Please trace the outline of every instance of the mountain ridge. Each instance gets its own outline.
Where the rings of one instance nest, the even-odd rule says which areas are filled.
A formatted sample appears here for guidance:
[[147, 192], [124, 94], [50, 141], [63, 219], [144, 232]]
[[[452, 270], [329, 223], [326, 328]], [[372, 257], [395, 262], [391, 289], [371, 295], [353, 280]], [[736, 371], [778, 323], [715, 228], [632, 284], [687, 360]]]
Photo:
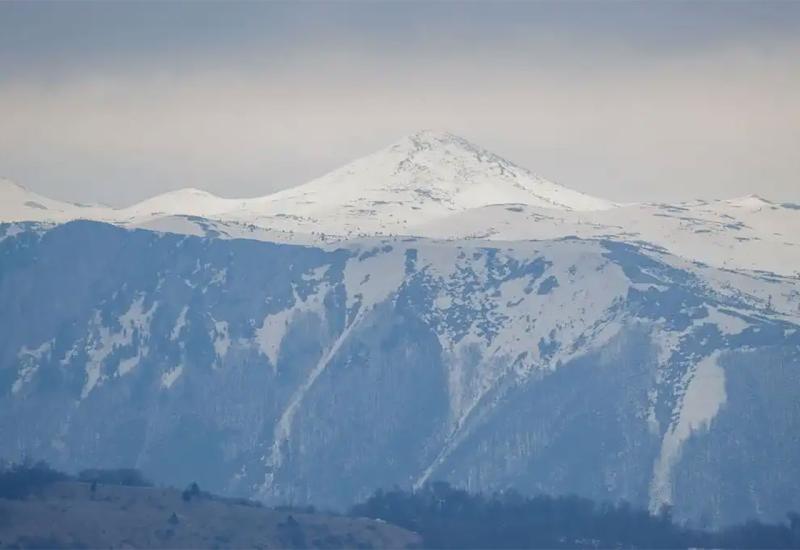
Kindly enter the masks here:
[[[456, 143], [464, 150], [481, 157], [488, 159], [493, 163], [525, 172], [537, 178], [527, 169], [483, 148], [460, 136], [445, 130], [423, 129], [404, 137], [373, 154], [379, 154], [387, 150], [402, 149], [409, 143], [416, 144], [416, 151], [430, 150], [435, 147], [431, 144], [445, 145], [451, 143]], [[119, 207], [105, 207], [112, 211], [128, 211], [155, 199], [196, 195], [202, 195], [209, 198], [234, 203], [247, 203], [248, 201], [265, 200], [276, 195], [282, 195], [303, 188], [306, 184], [301, 184], [296, 186], [282, 189], [267, 194], [250, 197], [224, 197], [203, 189], [191, 186], [178, 188], [157, 194], [127, 206]], [[693, 201], [679, 201], [675, 203], [654, 202], [650, 201], [620, 203], [588, 196], [583, 193], [558, 185], [558, 187], [596, 201], [601, 208], [608, 208], [641, 205], [666, 204], [688, 204]], [[743, 203], [755, 201], [769, 205], [780, 204], [769, 200], [755, 193], [751, 193], [740, 196], [698, 201], [703, 203], [714, 202]], [[32, 190], [8, 177], [0, 177], [0, 193], [4, 187], [35, 194]], [[331, 174], [348, 169], [349, 163], [315, 179], [311, 182], [322, 179]], [[513, 201], [500, 201], [484, 204], [484, 206], [499, 204], [526, 204]], [[83, 206], [80, 202], [56, 201], [65, 204]], [[14, 220], [4, 217], [1, 221], [34, 221], [24, 219]], [[200, 215], [187, 212], [179, 212], [186, 215]], [[372, 155], [353, 161], [357, 162]]]
[[727, 269], [770, 272], [784, 276], [800, 276], [800, 209], [789, 203], [781, 204], [753, 195], [716, 200], [699, 200], [676, 203], [616, 203], [592, 197], [550, 182], [458, 136], [447, 132], [424, 130], [405, 137], [379, 151], [356, 160], [303, 185], [248, 199], [225, 198], [191, 187], [163, 193], [125, 208], [114, 209], [95, 205], [84, 206], [47, 199], [9, 181], [0, 190], [0, 222], [32, 221], [60, 223], [74, 219], [87, 219], [166, 232], [284, 242], [319, 244], [373, 236], [402, 236], [452, 240], [524, 241], [575, 236], [583, 238], [610, 238], [628, 242], [647, 242], [687, 259]]

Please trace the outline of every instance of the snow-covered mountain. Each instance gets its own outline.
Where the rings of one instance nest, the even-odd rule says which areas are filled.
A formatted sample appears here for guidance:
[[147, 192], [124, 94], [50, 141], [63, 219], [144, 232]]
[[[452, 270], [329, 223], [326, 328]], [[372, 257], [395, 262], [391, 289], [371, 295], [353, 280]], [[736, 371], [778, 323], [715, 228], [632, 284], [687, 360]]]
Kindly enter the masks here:
[[188, 216], [196, 216], [210, 218], [239, 207], [244, 201], [232, 199], [224, 199], [201, 190], [188, 188], [161, 194], [126, 208], [117, 209], [103, 205], [86, 205], [53, 200], [35, 193], [11, 181], [0, 179], [0, 222], [33, 221], [56, 223], [81, 219], [123, 224], [140, 224], [158, 218], [175, 215]]
[[800, 305], [799, 206], [751, 198], [678, 204], [615, 204], [557, 186], [449, 134], [422, 132], [308, 184], [256, 199], [225, 199], [192, 189], [165, 194], [124, 209], [74, 205], [49, 200], [6, 182], [0, 188], [0, 336], [0, 457], [27, 453], [68, 469], [97, 465], [136, 465], [157, 479], [282, 502], [344, 506], [380, 487], [412, 487], [436, 478], [484, 491], [513, 486], [525, 492], [574, 493], [598, 499], [623, 499], [655, 510], [673, 504], [676, 517], [712, 527], [753, 517], [774, 520], [800, 505], [800, 410]]
[[613, 203], [582, 194], [544, 180], [517, 166], [458, 137], [447, 133], [421, 132], [408, 137], [385, 149], [349, 164], [310, 183], [249, 202], [238, 211], [229, 212], [224, 218], [300, 232], [320, 232], [340, 236], [406, 234], [416, 225], [484, 206], [501, 203], [518, 203], [563, 211], [579, 210], [586, 211], [611, 208]]
[[209, 218], [223, 215], [227, 212], [241, 207], [247, 201], [221, 198], [202, 190], [190, 188], [186, 188], [166, 193], [151, 198], [124, 209], [107, 212], [108, 219], [126, 222], [141, 223], [146, 220], [159, 217], [177, 215], [202, 217]]
[[397, 235], [456, 240], [471, 239], [513, 241], [550, 239], [570, 236], [650, 243], [687, 259], [733, 270], [763, 270], [786, 276], [800, 275], [800, 205], [778, 204], [753, 196], [730, 200], [688, 202], [677, 204], [618, 204], [583, 194], [545, 180], [457, 136], [443, 132], [422, 131], [304, 185], [254, 199], [224, 199], [196, 189], [184, 189], [163, 194], [124, 209], [78, 206], [45, 199], [7, 182], [0, 185], [0, 221], [48, 221], [58, 223], [72, 219], [88, 219], [157, 230], [191, 234], [212, 232], [215, 236], [299, 243], [333, 242], [362, 237]]
[[609, 238], [632, 243], [642, 242], [661, 247], [678, 256], [718, 267], [735, 270], [766, 271], [787, 276], [800, 276], [800, 206], [792, 204], [775, 204], [755, 195], [732, 200], [698, 201], [676, 204], [635, 204], [594, 212], [562, 212], [519, 204], [493, 205], [460, 213], [416, 227], [414, 232], [441, 239], [478, 239], [504, 241], [558, 238], [568, 236], [587, 238]]
[[86, 205], [59, 201], [44, 197], [6, 179], [0, 179], [0, 222], [31, 221], [58, 223], [79, 219], [103, 219], [111, 209], [97, 205]]

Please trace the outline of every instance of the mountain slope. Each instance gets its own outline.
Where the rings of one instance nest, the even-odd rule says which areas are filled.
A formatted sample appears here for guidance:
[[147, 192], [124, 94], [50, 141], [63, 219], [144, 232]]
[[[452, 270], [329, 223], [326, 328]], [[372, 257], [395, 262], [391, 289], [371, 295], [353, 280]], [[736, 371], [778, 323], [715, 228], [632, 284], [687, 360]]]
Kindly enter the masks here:
[[411, 232], [433, 238], [458, 240], [473, 239], [512, 241], [558, 238], [569, 235], [585, 238], [606, 238], [635, 243], [643, 242], [661, 247], [678, 256], [722, 268], [737, 270], [768, 271], [786, 276], [800, 276], [800, 211], [793, 205], [780, 205], [753, 196], [741, 199], [718, 201], [700, 201], [676, 204], [637, 204], [596, 212], [562, 212], [516, 204], [494, 205], [455, 214], [412, 227]]
[[780, 313], [764, 296], [791, 296], [797, 285], [779, 278], [743, 275], [730, 287], [729, 273], [688, 263], [662, 252], [610, 241], [573, 239], [520, 243], [440, 243], [417, 239], [368, 240], [335, 249], [129, 231], [103, 224], [76, 222], [52, 228], [5, 226], [0, 230], [0, 367], [0, 455], [24, 451], [66, 469], [77, 469], [88, 455], [95, 463], [134, 464], [156, 478], [279, 502], [310, 502], [341, 507], [363, 498], [377, 487], [410, 487], [439, 478], [479, 491], [514, 486], [525, 492], [574, 493], [600, 500], [623, 499], [654, 509], [672, 503], [678, 518], [718, 525], [754, 517], [773, 520], [800, 506], [796, 401], [800, 363], [800, 324], [791, 311]]

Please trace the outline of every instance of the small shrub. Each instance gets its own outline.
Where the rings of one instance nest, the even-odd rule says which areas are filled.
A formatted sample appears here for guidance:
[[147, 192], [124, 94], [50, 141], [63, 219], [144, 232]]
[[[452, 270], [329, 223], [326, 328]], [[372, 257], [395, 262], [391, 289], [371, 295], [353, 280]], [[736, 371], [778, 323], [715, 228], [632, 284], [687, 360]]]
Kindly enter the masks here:
[[304, 530], [293, 516], [289, 515], [286, 521], [278, 524], [278, 528], [280, 539], [287, 547], [296, 548], [303, 548], [307, 546]]
[[196, 498], [201, 496], [201, 492], [197, 483], [193, 481], [182, 493], [182, 499], [188, 503], [192, 498]]

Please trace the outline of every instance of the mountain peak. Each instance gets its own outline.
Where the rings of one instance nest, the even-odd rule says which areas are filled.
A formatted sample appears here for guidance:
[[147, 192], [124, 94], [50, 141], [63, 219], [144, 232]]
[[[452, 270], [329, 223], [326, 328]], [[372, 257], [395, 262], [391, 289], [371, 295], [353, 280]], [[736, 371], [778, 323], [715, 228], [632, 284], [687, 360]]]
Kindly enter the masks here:
[[499, 158], [464, 138], [448, 131], [441, 130], [425, 129], [413, 133], [400, 140], [390, 147], [390, 149], [399, 150], [408, 150], [412, 152], [449, 150], [452, 153], [459, 151], [465, 152], [470, 155], [474, 155], [479, 153], [484, 155]]
[[774, 203], [756, 194], [750, 194], [743, 196], [730, 199], [723, 201], [731, 206], [748, 210], [758, 210], [765, 207], [773, 206]]
[[167, 197], [186, 198], [197, 197], [218, 199], [219, 197], [208, 191], [191, 187], [187, 187], [165, 192], [157, 197]]
[[419, 130], [408, 135], [406, 138], [423, 141], [444, 141], [455, 138], [456, 139], [461, 139], [460, 137], [446, 130], [440, 129], [433, 129], [429, 128]]
[[146, 215], [194, 215], [198, 216], [209, 215], [217, 215], [237, 207], [243, 201], [235, 199], [227, 199], [219, 197], [209, 192], [200, 189], [188, 187], [167, 192], [145, 200], [123, 210], [126, 216], [132, 217]]
[[423, 144], [435, 145], [439, 145], [451, 143], [465, 144], [472, 145], [465, 139], [457, 135], [445, 130], [431, 129], [423, 129], [406, 136], [406, 140]]
[[407, 136], [385, 148], [348, 164], [304, 185], [284, 190], [250, 203], [234, 214], [237, 220], [249, 223], [268, 223], [270, 227], [300, 230], [305, 227], [328, 234], [344, 235], [377, 234], [413, 234], [415, 226], [471, 209], [500, 204], [523, 204], [537, 208], [570, 211], [602, 210], [614, 207], [614, 203], [586, 195], [548, 181], [450, 132], [435, 130], [422, 130]]

